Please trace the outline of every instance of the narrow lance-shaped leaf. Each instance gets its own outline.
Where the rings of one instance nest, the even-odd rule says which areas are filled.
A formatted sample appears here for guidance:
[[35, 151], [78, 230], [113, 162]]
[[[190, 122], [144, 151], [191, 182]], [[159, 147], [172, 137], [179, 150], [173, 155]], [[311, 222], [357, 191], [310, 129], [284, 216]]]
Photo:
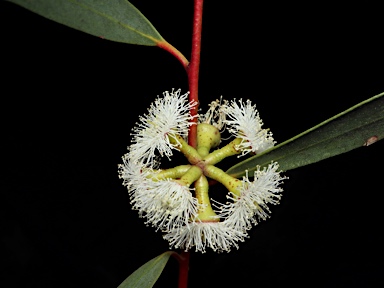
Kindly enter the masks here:
[[257, 166], [264, 167], [273, 161], [278, 162], [281, 170], [285, 171], [289, 170], [320, 161], [324, 159], [344, 153], [356, 148], [370, 145], [384, 137], [384, 96], [383, 92], [348, 109], [302, 133], [258, 155], [252, 157], [235, 165], [226, 171], [227, 173], [237, 178], [244, 175], [247, 169], [251, 176]]
[[6, 0], [19, 5], [31, 11], [49, 19], [87, 33], [109, 40], [125, 43], [152, 46], [156, 46], [158, 42], [165, 40], [162, 37], [144, 15], [126, 0], [110, 0], [106, 1], [100, 0]]
[[143, 265], [135, 271], [118, 286], [118, 288], [151, 288], [155, 283], [161, 274], [165, 266], [168, 261], [170, 256], [176, 252], [168, 251], [154, 258]]

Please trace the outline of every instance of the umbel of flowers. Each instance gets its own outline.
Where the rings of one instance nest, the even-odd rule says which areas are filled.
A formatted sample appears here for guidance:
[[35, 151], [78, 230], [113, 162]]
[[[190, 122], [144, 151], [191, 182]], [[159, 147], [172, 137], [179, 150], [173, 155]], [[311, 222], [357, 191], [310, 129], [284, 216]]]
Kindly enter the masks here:
[[[238, 248], [238, 243], [247, 237], [247, 231], [261, 220], [268, 218], [270, 211], [267, 204], [279, 204], [282, 190], [279, 186], [286, 177], [281, 176], [276, 161], [262, 169], [258, 168], [253, 175], [247, 175], [241, 179], [233, 178], [215, 165], [227, 157], [235, 155], [243, 156], [249, 153], [261, 153], [275, 144], [271, 132], [261, 128], [263, 124], [255, 107], [249, 100], [215, 101], [210, 104], [207, 113], [198, 115], [198, 124], [189, 112], [196, 104], [188, 101], [188, 93], [182, 95], [179, 89], [165, 92], [152, 103], [146, 115], [140, 117], [138, 122], [131, 132], [132, 143], [128, 148], [128, 152], [122, 157], [123, 163], [118, 165], [118, 173], [128, 191], [133, 209], [137, 210], [140, 217], [145, 218], [145, 223], [164, 233], [163, 237], [169, 242], [170, 247], [205, 252], [207, 247], [219, 252], [230, 251], [232, 247]], [[212, 179], [224, 185], [228, 201], [223, 204], [210, 198], [208, 179]], [[183, 153], [187, 160], [186, 164], [167, 169], [160, 169], [162, 156], [171, 159], [175, 150]], [[187, 143], [188, 131], [191, 125], [197, 125], [197, 148], [193, 148]], [[220, 148], [221, 134], [226, 129], [233, 137], [232, 141]]]

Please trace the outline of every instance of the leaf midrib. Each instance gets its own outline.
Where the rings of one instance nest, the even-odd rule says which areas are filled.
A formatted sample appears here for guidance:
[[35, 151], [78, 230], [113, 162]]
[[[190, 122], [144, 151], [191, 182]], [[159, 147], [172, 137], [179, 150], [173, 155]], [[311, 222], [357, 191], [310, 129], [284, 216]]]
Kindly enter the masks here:
[[[103, 17], [127, 29], [133, 31], [138, 34], [156, 43], [160, 42], [159, 41], [159, 40], [147, 34], [143, 33], [138, 30], [137, 30], [130, 26], [123, 23], [115, 18], [112, 17], [107, 14], [101, 12], [91, 7], [73, 0], [66, 0], [76, 5], [81, 7], [86, 10], [90, 11]], [[133, 5], [132, 7], [140, 14], [141, 14]]]

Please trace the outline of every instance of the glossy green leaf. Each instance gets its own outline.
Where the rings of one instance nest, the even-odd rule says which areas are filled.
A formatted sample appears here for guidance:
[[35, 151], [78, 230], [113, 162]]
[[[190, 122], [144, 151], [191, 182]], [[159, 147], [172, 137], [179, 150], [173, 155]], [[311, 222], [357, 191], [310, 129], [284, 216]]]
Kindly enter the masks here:
[[126, 43], [151, 46], [155, 46], [159, 42], [163, 41], [162, 37], [147, 19], [144, 15], [126, 0], [110, 0], [106, 1], [100, 0], [6, 0], [19, 5], [31, 11], [49, 19], [87, 33], [109, 40]]
[[118, 286], [118, 288], [151, 288], [155, 283], [161, 274], [164, 268], [170, 257], [174, 252], [168, 251], [154, 258], [143, 265], [135, 271]]
[[239, 163], [227, 170], [227, 173], [237, 178], [244, 176], [247, 169], [251, 176], [257, 166], [264, 167], [273, 161], [278, 162], [281, 170], [285, 171], [289, 170], [320, 161], [324, 159], [344, 153], [356, 148], [370, 145], [384, 137], [384, 101], [383, 92], [356, 105], [300, 134], [258, 155], [251, 157], [246, 160]]

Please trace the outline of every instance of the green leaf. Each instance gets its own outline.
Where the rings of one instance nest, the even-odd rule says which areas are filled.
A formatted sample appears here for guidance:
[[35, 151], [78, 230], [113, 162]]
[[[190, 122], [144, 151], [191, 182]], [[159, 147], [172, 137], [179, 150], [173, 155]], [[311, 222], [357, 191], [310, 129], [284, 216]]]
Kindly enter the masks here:
[[244, 175], [246, 170], [251, 174], [258, 166], [263, 167], [267, 166], [272, 160], [278, 162], [281, 170], [286, 171], [323, 160], [327, 158], [347, 152], [359, 147], [369, 146], [380, 139], [384, 138], [384, 96], [383, 92], [348, 109], [302, 133], [258, 155], [254, 156], [231, 167], [226, 172], [234, 177], [238, 178]]
[[126, 0], [110, 0], [106, 1], [100, 0], [7, 0], [49, 19], [95, 36], [114, 41], [132, 44], [155, 46], [164, 40], [144, 15]]
[[118, 286], [118, 288], [151, 288], [155, 283], [159, 277], [163, 270], [171, 255], [176, 252], [168, 251], [154, 258], [143, 265], [135, 271]]

